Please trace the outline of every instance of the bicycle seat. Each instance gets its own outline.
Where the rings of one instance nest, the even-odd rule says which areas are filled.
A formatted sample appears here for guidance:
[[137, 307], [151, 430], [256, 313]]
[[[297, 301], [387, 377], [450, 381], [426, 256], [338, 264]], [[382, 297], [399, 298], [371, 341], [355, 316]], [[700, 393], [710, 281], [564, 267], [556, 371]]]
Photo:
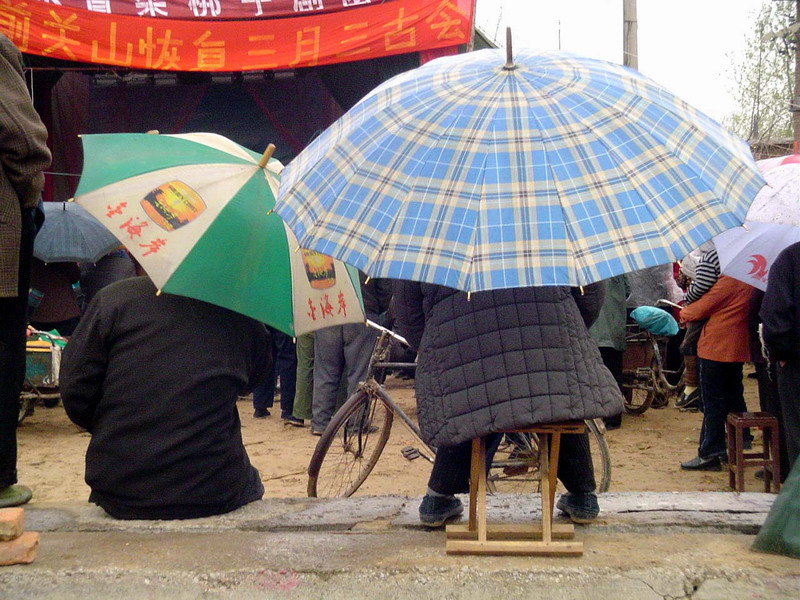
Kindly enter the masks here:
[[678, 333], [679, 329], [677, 322], [667, 311], [656, 307], [648, 306], [640, 306], [631, 312], [630, 316], [641, 328], [655, 335], [673, 336]]

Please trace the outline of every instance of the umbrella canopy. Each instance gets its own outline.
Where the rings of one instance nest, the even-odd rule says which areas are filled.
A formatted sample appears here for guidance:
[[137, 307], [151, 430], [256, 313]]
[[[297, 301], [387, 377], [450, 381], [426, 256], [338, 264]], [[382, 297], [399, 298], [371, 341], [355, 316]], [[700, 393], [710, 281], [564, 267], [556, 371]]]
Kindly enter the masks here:
[[748, 221], [744, 227], [731, 229], [715, 237], [714, 242], [719, 258], [721, 272], [765, 291], [767, 286], [769, 270], [774, 261], [783, 249], [800, 240], [800, 227], [774, 223], [763, 223]]
[[301, 245], [336, 257], [375, 276], [426, 281], [469, 291], [536, 285], [579, 285], [675, 260], [722, 231], [741, 224], [750, 202], [763, 183], [746, 143], [639, 73], [618, 65], [561, 53], [520, 52], [510, 67], [501, 51], [491, 49], [438, 59], [392, 79], [375, 89], [306, 148], [284, 171], [276, 210], [296, 233]]
[[[783, 249], [800, 240], [800, 163], [790, 161], [764, 170], [767, 185], [760, 190], [748, 211], [745, 226], [732, 229], [715, 237], [714, 242], [719, 256], [721, 272], [762, 290], [766, 290], [769, 270], [774, 261]], [[758, 161], [759, 168], [764, 161]]]
[[757, 221], [765, 223], [779, 223], [796, 226], [800, 226], [800, 163], [787, 163], [769, 169], [764, 175], [767, 185], [760, 190], [753, 201], [747, 213], [746, 219], [750, 221]]
[[800, 163], [800, 154], [796, 153], [792, 154], [758, 160], [757, 165], [760, 171], [764, 173], [774, 168], [785, 164]]
[[72, 202], [48, 202], [44, 204], [45, 221], [34, 242], [34, 256], [47, 263], [62, 262], [94, 263], [120, 245], [119, 240], [111, 233], [93, 216], [82, 207]]
[[75, 200], [101, 221], [124, 244], [162, 291], [191, 297], [234, 310], [268, 324], [292, 336], [334, 325], [365, 321], [357, 270], [316, 252], [299, 251], [296, 238], [272, 210], [281, 164], [273, 159], [265, 166], [259, 163], [261, 156], [217, 134], [200, 133], [179, 135], [115, 134], [83, 136], [85, 164]]

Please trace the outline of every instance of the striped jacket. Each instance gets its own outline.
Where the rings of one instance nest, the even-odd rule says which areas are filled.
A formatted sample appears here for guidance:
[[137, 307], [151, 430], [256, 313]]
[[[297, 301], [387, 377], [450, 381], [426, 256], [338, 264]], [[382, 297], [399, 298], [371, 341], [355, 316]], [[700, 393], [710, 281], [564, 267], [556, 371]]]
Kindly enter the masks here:
[[50, 164], [51, 156], [46, 144], [47, 130], [34, 108], [27, 90], [22, 69], [22, 55], [8, 38], [0, 33], [0, 297], [15, 297], [19, 295], [18, 284], [21, 225], [21, 210], [35, 208], [44, 184], [43, 170]]
[[685, 302], [687, 305], [696, 301], [712, 288], [719, 278], [721, 271], [717, 250], [713, 249], [705, 253], [701, 258], [695, 269], [695, 275], [685, 295]]

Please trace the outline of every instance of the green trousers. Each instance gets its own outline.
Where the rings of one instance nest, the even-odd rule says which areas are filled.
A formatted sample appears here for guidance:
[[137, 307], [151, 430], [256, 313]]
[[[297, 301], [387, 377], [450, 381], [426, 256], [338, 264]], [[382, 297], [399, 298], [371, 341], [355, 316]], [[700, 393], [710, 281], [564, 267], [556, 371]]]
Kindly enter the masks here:
[[[313, 379], [314, 363], [314, 332], [299, 336], [296, 340], [297, 364], [296, 389], [293, 410], [293, 416], [300, 419], [307, 420], [312, 420]], [[345, 372], [340, 386], [337, 401], [336, 408], [340, 407], [347, 398], [347, 380]]]
[[293, 416], [300, 419], [306, 420], [310, 420], [312, 416], [313, 376], [314, 354], [314, 333], [308, 333], [298, 337], [296, 341], [297, 363], [297, 376], [295, 397], [293, 409]]

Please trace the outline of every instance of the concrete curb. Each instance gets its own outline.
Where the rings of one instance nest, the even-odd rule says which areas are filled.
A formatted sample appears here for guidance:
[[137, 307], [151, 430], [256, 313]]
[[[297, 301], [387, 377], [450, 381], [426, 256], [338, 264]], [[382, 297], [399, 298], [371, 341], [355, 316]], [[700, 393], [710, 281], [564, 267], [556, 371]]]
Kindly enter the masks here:
[[[601, 517], [596, 524], [577, 528], [576, 537], [585, 544], [582, 557], [446, 556], [444, 532], [421, 529], [417, 514], [420, 497], [387, 496], [344, 499], [267, 499], [219, 517], [181, 521], [118, 521], [88, 503], [26, 506], [26, 529], [43, 532], [39, 556], [32, 565], [0, 568], [0, 591], [13, 591], [13, 597], [49, 600], [96, 600], [120, 597], [130, 600], [175, 599], [231, 600], [265, 598], [304, 600], [370, 598], [385, 600], [448, 600], [492, 597], [579, 600], [723, 599], [760, 598], [796, 600], [800, 595], [800, 560], [751, 552], [752, 534], [763, 522], [776, 496], [757, 493], [612, 493], [601, 496]], [[494, 520], [520, 522], [538, 517], [539, 507], [535, 499], [515, 496], [489, 497], [489, 515]]]
[[[26, 527], [30, 530], [44, 532], [136, 531], [141, 532], [205, 532], [234, 530], [245, 531], [329, 531], [409, 529], [422, 529], [418, 519], [419, 497], [389, 496], [328, 499], [264, 499], [222, 516], [178, 521], [123, 521], [111, 518], [99, 507], [87, 503], [30, 505], [26, 510]], [[591, 528], [601, 531], [645, 531], [658, 529], [693, 530], [754, 534], [763, 523], [775, 497], [774, 494], [710, 492], [685, 493], [619, 492], [600, 496], [601, 515]], [[540, 498], [511, 495], [496, 495], [488, 497], [488, 512], [491, 520], [503, 522], [523, 522], [540, 518]]]

